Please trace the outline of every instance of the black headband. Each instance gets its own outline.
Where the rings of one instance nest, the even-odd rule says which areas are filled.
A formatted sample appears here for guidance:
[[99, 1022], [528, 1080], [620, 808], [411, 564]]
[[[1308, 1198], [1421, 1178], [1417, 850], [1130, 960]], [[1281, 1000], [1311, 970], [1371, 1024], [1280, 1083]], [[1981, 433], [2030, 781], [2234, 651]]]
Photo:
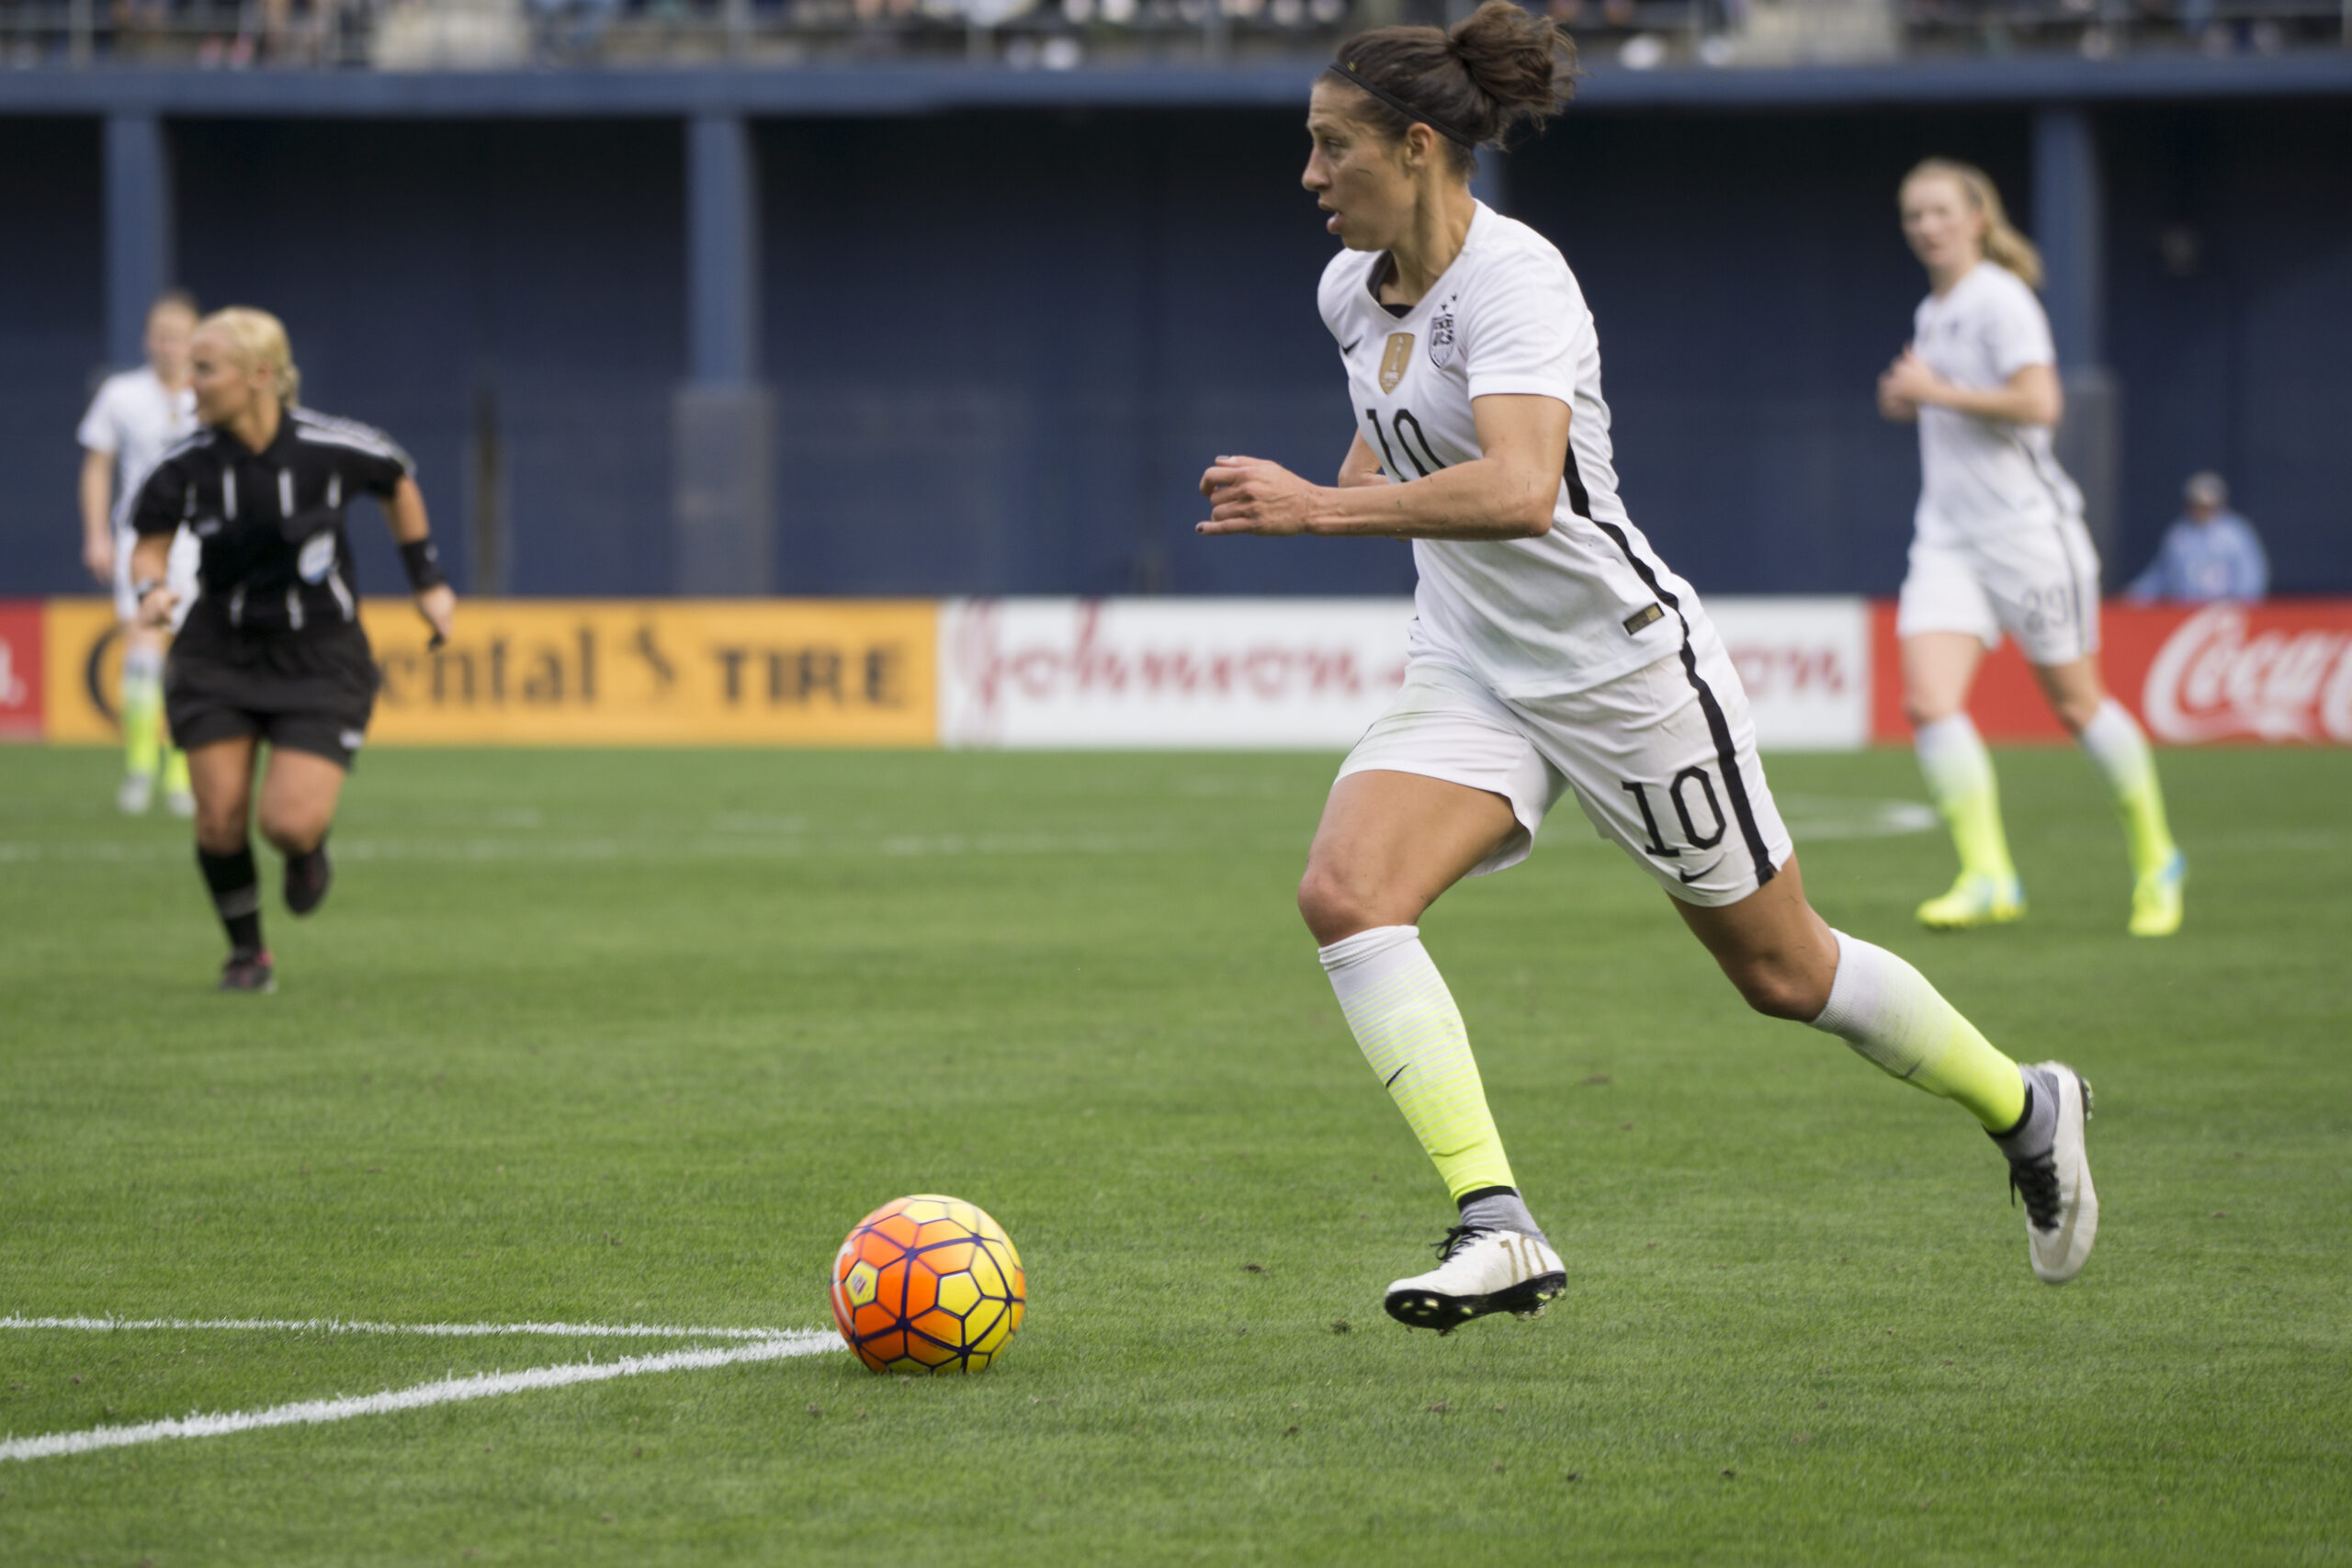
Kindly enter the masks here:
[[1340, 63], [1335, 62], [1327, 69], [1388, 106], [1411, 122], [1426, 124], [1440, 134], [1461, 146], [1475, 151], [1478, 144], [1477, 140], [1418, 108]]

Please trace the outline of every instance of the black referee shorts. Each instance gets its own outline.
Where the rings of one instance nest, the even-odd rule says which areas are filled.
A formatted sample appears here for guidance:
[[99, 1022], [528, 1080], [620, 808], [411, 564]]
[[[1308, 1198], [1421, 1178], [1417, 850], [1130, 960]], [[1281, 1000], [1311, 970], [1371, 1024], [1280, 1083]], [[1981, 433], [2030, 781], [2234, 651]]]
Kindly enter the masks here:
[[363, 630], [351, 622], [301, 631], [250, 631], [230, 626], [220, 613], [205, 614], [209, 603], [200, 601], [172, 645], [164, 677], [165, 713], [173, 741], [185, 750], [236, 737], [255, 737], [277, 748], [319, 755], [348, 770], [364, 740], [380, 678]]

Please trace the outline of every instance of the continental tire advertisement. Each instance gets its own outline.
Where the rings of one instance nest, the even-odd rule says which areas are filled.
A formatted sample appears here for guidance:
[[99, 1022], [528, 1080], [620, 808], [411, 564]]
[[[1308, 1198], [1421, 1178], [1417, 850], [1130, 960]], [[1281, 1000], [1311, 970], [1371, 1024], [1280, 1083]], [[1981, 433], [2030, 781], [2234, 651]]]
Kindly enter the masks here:
[[[769, 601], [463, 601], [457, 636], [443, 649], [427, 648], [427, 630], [406, 600], [380, 599], [363, 606], [363, 620], [383, 676], [369, 741], [389, 744], [694, 744], [928, 746], [936, 739], [934, 606], [927, 602]], [[51, 599], [40, 606], [38, 722], [17, 718], [13, 730], [62, 742], [112, 741], [120, 638], [107, 601]], [[13, 731], [7, 711], [0, 707], [0, 736]], [[0, 633], [33, 618], [0, 619]]]

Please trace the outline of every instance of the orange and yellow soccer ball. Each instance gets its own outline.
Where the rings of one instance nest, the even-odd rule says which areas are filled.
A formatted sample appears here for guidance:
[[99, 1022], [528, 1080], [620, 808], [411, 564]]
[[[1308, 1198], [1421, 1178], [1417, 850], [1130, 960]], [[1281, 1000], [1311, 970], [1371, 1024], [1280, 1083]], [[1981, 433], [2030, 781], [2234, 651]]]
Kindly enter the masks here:
[[831, 1300], [839, 1332], [854, 1351], [873, 1371], [908, 1373], [978, 1372], [988, 1367], [1023, 1321], [1026, 1280], [1018, 1255], [1003, 1228], [977, 1206], [951, 1197], [926, 1194], [902, 1198], [876, 1210], [852, 1230], [837, 1254], [831, 1271]]

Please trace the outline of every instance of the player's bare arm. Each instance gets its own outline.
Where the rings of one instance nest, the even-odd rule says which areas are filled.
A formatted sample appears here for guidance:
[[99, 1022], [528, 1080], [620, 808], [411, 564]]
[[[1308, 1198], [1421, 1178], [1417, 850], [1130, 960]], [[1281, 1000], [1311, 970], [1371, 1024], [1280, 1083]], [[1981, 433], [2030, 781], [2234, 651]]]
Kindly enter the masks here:
[[[2001, 388], [1964, 389], [1943, 379], [1918, 354], [1915, 346], [1907, 344], [1879, 380], [1879, 406], [1887, 418], [1902, 421], [1916, 420], [1920, 406], [1944, 407], [1973, 416], [2018, 423], [2055, 426], [2064, 415], [2063, 393], [2052, 366], [2041, 365], [2022, 366]], [[1908, 413], [1891, 411], [1908, 407]]]
[[1212, 502], [1211, 518], [1196, 526], [1202, 535], [1245, 534], [1442, 539], [1466, 541], [1538, 537], [1551, 529], [1567, 445], [1572, 411], [1556, 398], [1499, 393], [1474, 400], [1473, 412], [1484, 457], [1403, 484], [1318, 487], [1267, 460], [1243, 457], [1222, 457], [1204, 474], [1199, 489]]
[[[402, 478], [383, 507], [385, 519], [396, 544], [404, 547], [426, 544], [430, 537], [430, 527], [421, 491], [413, 478]], [[418, 609], [438, 637], [447, 638], [453, 634], [456, 599], [453, 589], [445, 581], [437, 581], [416, 592], [414, 595]]]
[[78, 482], [78, 498], [83, 531], [83, 563], [94, 581], [103, 585], [112, 582], [114, 569], [114, 545], [110, 518], [112, 501], [114, 454], [85, 447]]
[[171, 541], [170, 535], [141, 535], [132, 551], [130, 578], [137, 594], [138, 625], [152, 629], [167, 629], [179, 597], [166, 583]]

